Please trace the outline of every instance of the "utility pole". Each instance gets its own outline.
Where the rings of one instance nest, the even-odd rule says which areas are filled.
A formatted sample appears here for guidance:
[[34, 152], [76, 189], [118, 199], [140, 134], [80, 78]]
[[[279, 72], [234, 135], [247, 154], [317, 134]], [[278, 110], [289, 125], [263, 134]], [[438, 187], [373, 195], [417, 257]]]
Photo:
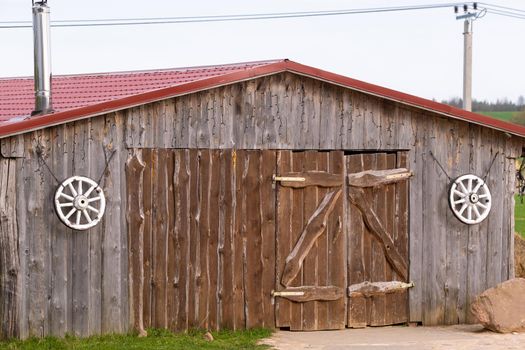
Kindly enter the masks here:
[[[472, 32], [473, 21], [480, 16], [479, 15], [477, 3], [472, 3], [472, 12], [470, 12], [468, 4], [464, 4], [463, 7], [464, 14], [455, 16], [459, 20], [464, 19], [464, 30], [463, 34], [464, 38], [464, 48], [463, 71], [463, 109], [470, 111], [472, 110], [472, 38], [473, 30]], [[456, 15], [460, 11], [456, 5], [454, 8]]]
[[463, 109], [468, 111], [472, 111], [472, 25], [473, 23], [471, 19], [466, 19], [464, 22], [464, 60], [463, 83]]

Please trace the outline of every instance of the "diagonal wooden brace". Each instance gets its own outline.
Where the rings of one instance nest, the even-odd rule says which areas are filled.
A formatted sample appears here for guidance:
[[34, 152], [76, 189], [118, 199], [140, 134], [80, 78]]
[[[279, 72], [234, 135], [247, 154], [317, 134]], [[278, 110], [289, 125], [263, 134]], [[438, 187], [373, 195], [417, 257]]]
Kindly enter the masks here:
[[310, 218], [302, 233], [293, 249], [286, 259], [286, 261], [281, 281], [282, 285], [287, 287], [296, 276], [300, 270], [305, 258], [319, 236], [325, 231], [329, 215], [333, 210], [342, 192], [342, 189], [338, 189], [327, 193], [317, 209]]

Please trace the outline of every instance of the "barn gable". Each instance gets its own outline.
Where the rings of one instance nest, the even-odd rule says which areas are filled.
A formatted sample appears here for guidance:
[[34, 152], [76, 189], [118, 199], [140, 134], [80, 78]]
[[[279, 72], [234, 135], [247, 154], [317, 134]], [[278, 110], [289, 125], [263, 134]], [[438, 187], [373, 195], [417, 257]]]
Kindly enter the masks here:
[[[246, 174], [257, 170], [249, 168], [250, 151], [258, 152], [254, 159], [268, 159], [274, 168], [257, 165], [266, 173], [249, 186], [263, 186], [258, 193], [271, 199], [276, 195], [271, 184], [271, 174], [279, 169], [277, 159], [308, 150], [319, 157], [332, 152], [336, 170], [346, 175], [350, 168], [365, 170], [366, 159], [392, 159], [413, 172], [408, 191], [406, 220], [409, 279], [415, 286], [410, 289], [408, 321], [431, 325], [470, 322], [469, 305], [477, 293], [513, 276], [513, 216], [514, 158], [520, 155], [524, 139], [508, 132], [520, 133], [518, 129], [502, 131], [478, 125], [480, 120], [465, 120], [372, 94], [292, 71], [268, 72], [263, 75], [228, 83], [221, 81], [211, 88], [181, 93], [173, 91], [141, 104], [124, 107], [112, 112], [73, 118], [71, 112], [60, 112], [64, 118], [58, 125], [46, 127], [51, 117], [45, 115], [39, 127], [27, 121], [31, 131], [1, 139], [0, 180], [7, 190], [2, 193], [5, 217], [17, 219], [0, 227], [4, 251], [11, 252], [12, 266], [11, 285], [20, 286], [15, 296], [4, 288], [0, 293], [14, 299], [8, 307], [17, 306], [18, 314], [4, 312], [0, 317], [11, 326], [3, 334], [32, 335], [73, 333], [83, 335], [105, 332], [122, 332], [136, 326], [140, 314], [143, 326], [172, 327], [159, 312], [172, 308], [180, 312], [199, 303], [178, 297], [174, 290], [159, 290], [158, 279], [172, 281], [170, 265], [139, 266], [132, 256], [143, 249], [158, 249], [152, 232], [144, 242], [129, 239], [137, 236], [136, 225], [132, 225], [135, 198], [162, 194], [151, 177], [148, 188], [142, 175], [140, 186], [130, 186], [130, 172], [145, 169], [162, 178], [170, 192], [179, 185], [175, 172], [181, 164], [188, 167], [188, 191], [192, 192], [193, 159], [215, 159], [216, 169], [206, 172], [214, 182], [227, 176], [228, 166], [236, 159], [247, 166]], [[86, 233], [75, 232], [57, 221], [51, 202], [57, 182], [73, 175], [82, 175], [97, 179], [102, 175], [108, 206], [104, 221]], [[493, 208], [489, 217], [479, 225], [467, 226], [456, 219], [448, 207], [447, 198], [450, 179], [466, 173], [485, 175], [493, 196]], [[261, 315], [261, 322], [243, 318], [232, 323], [216, 312], [212, 325], [217, 328], [232, 325], [236, 327], [270, 325], [268, 314]], [[261, 282], [261, 303], [272, 306], [271, 285], [276, 276], [265, 276]], [[151, 285], [138, 290], [133, 283], [132, 265], [151, 278]], [[199, 302], [222, 304], [219, 285], [210, 296], [199, 295]], [[259, 250], [254, 265], [275, 255], [271, 244], [262, 240], [267, 251]], [[277, 229], [260, 221], [256, 237], [275, 234]], [[345, 284], [354, 261], [349, 255], [342, 268]], [[257, 315], [258, 305], [251, 300], [244, 306], [247, 315]], [[199, 310], [193, 320], [185, 320], [187, 326], [200, 326]], [[166, 162], [169, 175], [159, 173], [161, 159]], [[220, 256], [220, 240], [208, 254]], [[350, 203], [338, 209], [351, 217]], [[238, 184], [251, 184], [240, 171]], [[171, 214], [157, 207], [154, 211], [169, 218]], [[114, 151], [115, 155], [106, 169], [105, 159]], [[221, 212], [216, 220], [227, 220], [228, 214]], [[13, 238], [18, 244], [18, 255], [13, 253]], [[349, 301], [345, 301], [345, 317], [350, 313]], [[264, 264], [253, 271], [267, 271]], [[218, 192], [213, 195], [218, 199], [226, 193]], [[187, 280], [187, 286], [202, 282]], [[326, 194], [320, 189], [315, 198]], [[169, 233], [159, 239], [169, 240]], [[279, 214], [274, 212], [270, 222]]]

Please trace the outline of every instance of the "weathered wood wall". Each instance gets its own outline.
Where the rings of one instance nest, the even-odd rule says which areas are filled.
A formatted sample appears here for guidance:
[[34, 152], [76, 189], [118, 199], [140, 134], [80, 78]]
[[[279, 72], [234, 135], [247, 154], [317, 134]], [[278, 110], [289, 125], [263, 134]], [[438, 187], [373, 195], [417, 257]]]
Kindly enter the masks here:
[[152, 327], [186, 331], [191, 328], [222, 329], [240, 329], [258, 327], [275, 327], [274, 309], [271, 294], [275, 284], [275, 196], [272, 181], [276, 166], [276, 153], [265, 151], [137, 149], [128, 162], [127, 173], [129, 200], [130, 289], [132, 320], [135, 328], [141, 330]]
[[[122, 116], [112, 114], [80, 122], [55, 127], [27, 134], [21, 139], [23, 156], [2, 161], [9, 162], [14, 175], [11, 180], [16, 182], [16, 191], [11, 187], [11, 192], [16, 192], [16, 216], [10, 217], [16, 221], [19, 268], [16, 292], [17, 311], [16, 331], [21, 337], [70, 334], [83, 335], [128, 331], [127, 242], [125, 227], [126, 198], [120, 196], [125, 193], [125, 181], [124, 164], [129, 152], [122, 145]], [[116, 148], [117, 152], [103, 177], [103, 186], [108, 199], [105, 220], [94, 228], [84, 232], [75, 232], [65, 226], [58, 220], [53, 208], [53, 196], [57, 185], [52, 173], [61, 181], [74, 174], [85, 175], [98, 180], [105, 167], [103, 151], [107, 153]], [[40, 151], [45, 162], [38, 157]]]
[[[399, 150], [408, 150], [408, 163], [415, 175], [410, 184], [410, 278], [417, 286], [410, 291], [410, 320], [433, 324], [467, 322], [469, 303], [476, 293], [512, 276], [513, 188], [514, 184], [513, 157], [520, 155], [523, 139], [461, 121], [445, 118], [435, 114], [304, 77], [283, 73], [149, 104], [139, 107], [1, 140], [0, 153], [16, 165], [16, 207], [20, 268], [18, 276], [18, 327], [20, 336], [73, 333], [82, 335], [128, 329], [130, 322], [128, 306], [128, 279], [125, 164], [130, 148], [168, 147], [173, 148]], [[53, 212], [51, 199], [56, 183], [37, 157], [36, 146], [41, 143], [46, 161], [60, 180], [74, 174], [98, 178], [104, 167], [102, 149], [118, 151], [105, 176], [105, 190], [109, 200], [104, 222], [88, 232], [74, 233], [62, 226]], [[496, 159], [487, 178], [494, 198], [491, 216], [480, 225], [468, 227], [454, 218], [447, 207], [446, 196], [449, 181], [430, 155], [431, 150], [452, 178], [469, 171], [483, 176], [495, 155]]]

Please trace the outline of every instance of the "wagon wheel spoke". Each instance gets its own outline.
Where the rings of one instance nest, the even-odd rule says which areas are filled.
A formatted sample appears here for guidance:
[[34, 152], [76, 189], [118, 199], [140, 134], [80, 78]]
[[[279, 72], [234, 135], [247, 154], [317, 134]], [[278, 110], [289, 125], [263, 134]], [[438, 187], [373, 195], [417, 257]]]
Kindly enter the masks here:
[[74, 199], [74, 198], [68, 195], [67, 195], [62, 192], [61, 194], [60, 192], [60, 196], [70, 201], [73, 201]]
[[72, 208], [65, 217], [67, 219], [69, 219], [73, 214], [73, 213], [77, 211], [77, 209], [76, 208]]
[[86, 197], [89, 197], [92, 192], [97, 186], [98, 185], [92, 185], [85, 194]]
[[88, 222], [89, 223], [93, 222], [92, 221], [92, 220], [88, 213], [86, 209], [85, 209], [81, 212], [85, 215], [84, 216]]
[[88, 205], [87, 209], [91, 210], [91, 211], [96, 213], [97, 215], [99, 212], [99, 210], [95, 208], [90, 205]]
[[73, 196], [76, 197], [78, 194], [71, 182], [68, 185], [69, 188]]
[[76, 215], [76, 225], [80, 225], [81, 215], [81, 211], [79, 210], [77, 210]]
[[77, 194], [79, 195], [83, 194], [82, 180], [78, 180], [78, 185], [77, 189], [78, 187]]

